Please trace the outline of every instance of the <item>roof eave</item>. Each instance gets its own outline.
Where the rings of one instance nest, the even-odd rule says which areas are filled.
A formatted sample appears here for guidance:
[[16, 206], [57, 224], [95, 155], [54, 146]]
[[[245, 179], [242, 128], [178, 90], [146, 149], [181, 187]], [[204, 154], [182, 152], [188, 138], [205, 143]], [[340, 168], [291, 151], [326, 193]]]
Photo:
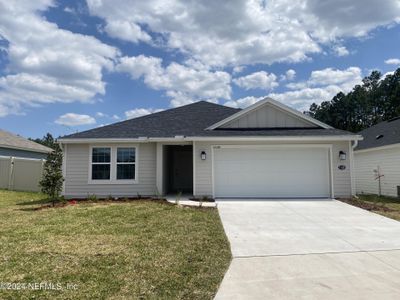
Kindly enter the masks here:
[[49, 153], [54, 150], [50, 148], [48, 149], [50, 150], [42, 149], [37, 149], [25, 147], [20, 147], [12, 145], [2, 144], [0, 144], [0, 147], [12, 149], [18, 150], [22, 150], [26, 151], [35, 152], [45, 153], [45, 154]]
[[222, 136], [218, 137], [214, 136], [210, 137], [194, 136], [188, 136], [176, 138], [174, 137], [150, 137], [145, 139], [143, 138], [81, 138], [59, 139], [59, 144], [79, 144], [102, 143], [136, 143], [159, 142], [170, 142], [193, 141], [242, 141], [355, 141], [355, 140], [359, 141], [363, 139], [361, 135], [332, 135], [328, 136], [239, 136]]
[[360, 149], [359, 150], [355, 149], [354, 151], [358, 153], [362, 153], [366, 152], [375, 151], [384, 150], [394, 148], [400, 148], [400, 143], [392, 143], [394, 144], [390, 144], [382, 146], [371, 147]]

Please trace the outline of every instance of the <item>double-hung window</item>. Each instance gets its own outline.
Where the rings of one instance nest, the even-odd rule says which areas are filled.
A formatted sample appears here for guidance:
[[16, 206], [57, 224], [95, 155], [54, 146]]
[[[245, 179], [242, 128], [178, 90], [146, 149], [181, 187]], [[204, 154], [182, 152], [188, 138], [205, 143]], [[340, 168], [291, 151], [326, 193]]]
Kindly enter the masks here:
[[90, 154], [89, 183], [111, 183], [115, 184], [122, 183], [120, 184], [131, 182], [136, 183], [137, 179], [137, 148], [132, 146], [109, 146], [111, 147], [103, 146], [95, 146], [91, 147]]
[[117, 148], [116, 175], [116, 179], [119, 180], [135, 180], [136, 157], [136, 150], [137, 149], [128, 147], [124, 148], [120, 147], [122, 148]]
[[92, 170], [91, 179], [94, 180], [110, 180], [111, 176], [111, 148], [107, 147], [93, 147], [92, 150]]

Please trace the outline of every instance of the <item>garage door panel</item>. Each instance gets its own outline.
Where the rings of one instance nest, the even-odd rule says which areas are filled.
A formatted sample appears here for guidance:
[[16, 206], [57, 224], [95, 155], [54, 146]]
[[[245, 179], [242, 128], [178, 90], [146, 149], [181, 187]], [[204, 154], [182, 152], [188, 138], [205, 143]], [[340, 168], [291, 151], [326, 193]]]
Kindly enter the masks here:
[[329, 154], [326, 148], [236, 148], [221, 148], [214, 151], [214, 188], [216, 197], [329, 197], [330, 192], [329, 177]]

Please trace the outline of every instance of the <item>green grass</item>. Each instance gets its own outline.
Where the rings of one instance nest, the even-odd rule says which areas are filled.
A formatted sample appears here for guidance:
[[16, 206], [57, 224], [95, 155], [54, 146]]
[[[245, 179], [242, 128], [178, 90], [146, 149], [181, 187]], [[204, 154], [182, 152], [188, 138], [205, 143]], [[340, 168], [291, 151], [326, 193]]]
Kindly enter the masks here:
[[358, 195], [358, 199], [354, 198], [350, 200], [344, 200], [348, 203], [368, 210], [375, 213], [400, 221], [400, 199], [398, 198], [382, 196], [374, 195]]
[[[211, 299], [215, 294], [231, 259], [228, 241], [225, 235], [216, 209], [184, 208], [153, 201], [139, 201], [127, 203], [88, 203], [71, 206], [38, 210], [31, 210], [46, 201], [42, 195], [35, 193], [12, 192], [0, 190], [0, 282], [25, 283], [37, 283], [44, 282], [63, 285], [63, 290], [0, 290], [0, 299], [80, 299], [84, 298], [99, 299]], [[77, 284], [77, 290], [66, 290], [66, 283]]]

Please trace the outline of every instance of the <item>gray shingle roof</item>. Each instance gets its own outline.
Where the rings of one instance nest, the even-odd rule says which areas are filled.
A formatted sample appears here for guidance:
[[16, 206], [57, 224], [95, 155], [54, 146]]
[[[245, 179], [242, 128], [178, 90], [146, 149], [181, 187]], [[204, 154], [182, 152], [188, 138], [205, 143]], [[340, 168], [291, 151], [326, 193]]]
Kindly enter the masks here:
[[360, 150], [365, 149], [390, 145], [393, 144], [400, 143], [400, 116], [391, 120], [382, 122], [375, 125], [358, 133], [363, 136], [364, 140], [360, 141], [356, 150]]
[[198, 137], [247, 136], [318, 136], [325, 135], [329, 136], [338, 135], [352, 135], [352, 133], [335, 129], [325, 129], [319, 128], [307, 129], [303, 128], [285, 129], [246, 129], [204, 130], [208, 127], [223, 119], [241, 110], [203, 101], [195, 103], [173, 109], [171, 109], [141, 117], [120, 122], [106, 126], [62, 137], [62, 139], [76, 139], [80, 138], [84, 139], [97, 138], [137, 138], [141, 137], [164, 138], [179, 136], [184, 136], [189, 137], [194, 136]]
[[20, 136], [14, 134], [0, 129], [0, 147], [18, 149], [26, 150], [36, 152], [47, 153], [52, 151], [52, 149], [24, 138]]

